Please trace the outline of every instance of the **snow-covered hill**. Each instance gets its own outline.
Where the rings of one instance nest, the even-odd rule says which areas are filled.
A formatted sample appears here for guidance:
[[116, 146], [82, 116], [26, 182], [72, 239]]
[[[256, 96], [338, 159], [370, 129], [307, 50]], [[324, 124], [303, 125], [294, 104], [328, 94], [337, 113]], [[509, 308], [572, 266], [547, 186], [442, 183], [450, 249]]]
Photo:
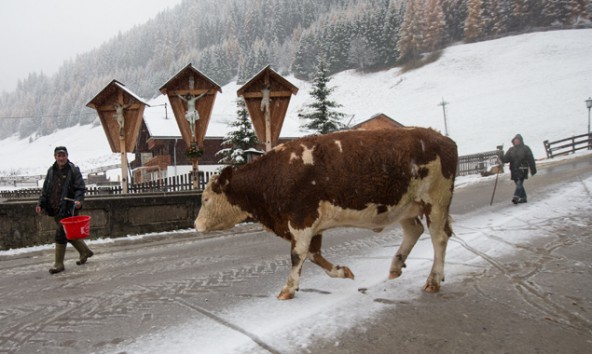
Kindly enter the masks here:
[[[458, 45], [447, 48], [438, 61], [413, 71], [403, 73], [398, 69], [365, 74], [353, 71], [342, 72], [334, 76], [330, 83], [335, 89], [332, 98], [343, 105], [339, 111], [354, 116], [352, 123], [361, 122], [381, 112], [406, 125], [427, 126], [444, 132], [445, 128], [441, 101], [447, 101], [446, 109], [448, 133], [457, 143], [461, 155], [491, 150], [502, 143], [506, 149], [510, 144], [510, 139], [517, 133], [521, 133], [537, 158], [545, 157], [543, 142], [586, 133], [588, 112], [584, 102], [592, 93], [592, 28], [527, 34], [478, 43]], [[83, 172], [98, 166], [120, 163], [119, 154], [111, 152], [102, 126], [77, 126], [33, 141], [11, 138], [1, 141], [0, 158], [5, 162], [0, 171], [1, 176], [14, 175], [43, 174], [53, 161], [53, 147], [64, 144], [69, 148], [71, 160], [80, 165]], [[235, 118], [238, 85], [232, 83], [223, 87], [216, 100], [207, 136], [223, 136], [228, 129], [225, 123]], [[298, 109], [310, 102], [310, 84], [289, 76], [288, 80], [299, 88], [299, 93], [292, 98], [281, 136], [299, 136], [307, 133], [299, 130]], [[178, 131], [172, 118], [164, 122], [164, 109], [158, 106], [145, 109], [156, 127]], [[160, 96], [148, 102], [155, 105], [167, 101], [166, 97]]]

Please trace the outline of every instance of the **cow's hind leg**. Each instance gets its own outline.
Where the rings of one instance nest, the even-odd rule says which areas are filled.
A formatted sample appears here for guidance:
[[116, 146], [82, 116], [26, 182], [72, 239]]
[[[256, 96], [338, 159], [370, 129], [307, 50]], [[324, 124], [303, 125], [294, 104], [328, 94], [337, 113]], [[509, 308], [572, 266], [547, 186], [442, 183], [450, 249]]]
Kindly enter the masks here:
[[347, 278], [354, 279], [354, 275], [348, 267], [344, 266], [334, 265], [323, 257], [321, 253], [322, 239], [322, 234], [316, 234], [312, 239], [309, 249], [308, 258], [315, 264], [319, 266], [324, 269], [327, 274], [331, 277], [340, 278]]
[[448, 240], [452, 234], [452, 230], [450, 225], [450, 221], [448, 215], [448, 207], [442, 206], [434, 206], [429, 214], [426, 214], [428, 222], [428, 226], [431, 236], [432, 243], [434, 248], [434, 262], [429, 276], [424, 287], [425, 292], [438, 292], [440, 288], [440, 284], [444, 279], [444, 266], [447, 244]]
[[312, 236], [307, 230], [292, 230], [291, 249], [291, 261], [292, 267], [286, 283], [277, 298], [281, 300], [287, 300], [292, 299], [299, 288], [299, 282], [300, 282], [302, 266], [308, 255], [310, 245]]
[[403, 240], [398, 250], [392, 260], [389, 273], [389, 279], [394, 279], [398, 277], [402, 274], [402, 268], [406, 267], [405, 262], [407, 258], [420, 236], [424, 232], [424, 228], [418, 217], [411, 218], [403, 219], [399, 222], [403, 230]]

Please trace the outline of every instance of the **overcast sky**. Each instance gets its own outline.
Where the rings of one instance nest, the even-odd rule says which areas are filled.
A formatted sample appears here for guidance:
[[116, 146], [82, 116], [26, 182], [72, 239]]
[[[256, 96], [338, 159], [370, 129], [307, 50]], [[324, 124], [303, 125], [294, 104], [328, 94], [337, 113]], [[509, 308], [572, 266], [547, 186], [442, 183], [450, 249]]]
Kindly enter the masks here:
[[183, 0], [0, 0], [0, 46], [1, 50], [0, 61], [0, 92], [5, 91], [9, 92], [14, 90], [19, 79], [25, 79], [31, 72], [43, 73], [49, 76], [53, 75], [64, 61], [99, 46], [120, 32], [124, 33], [135, 25], [143, 24], [161, 12], [178, 4]]

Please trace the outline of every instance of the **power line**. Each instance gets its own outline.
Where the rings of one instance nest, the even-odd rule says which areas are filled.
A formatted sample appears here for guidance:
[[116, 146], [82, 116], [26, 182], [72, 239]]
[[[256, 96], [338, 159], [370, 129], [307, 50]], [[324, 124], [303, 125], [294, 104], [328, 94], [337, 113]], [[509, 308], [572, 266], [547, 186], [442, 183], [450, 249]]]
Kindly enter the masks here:
[[4, 116], [0, 117], [0, 119], [34, 119], [49, 118], [70, 117], [83, 116], [96, 115], [96, 113], [78, 113], [80, 114], [59, 115], [52, 115], [32, 116]]
[[[97, 113], [95, 112], [88, 112], [90, 113], [68, 114], [49, 115], [33, 116], [0, 116], [0, 119], [35, 119], [50, 118], [69, 117], [84, 116], [97, 115]], [[167, 103], [162, 103], [164, 104], [153, 105], [147, 106], [147, 108], [164, 106], [166, 110]]]

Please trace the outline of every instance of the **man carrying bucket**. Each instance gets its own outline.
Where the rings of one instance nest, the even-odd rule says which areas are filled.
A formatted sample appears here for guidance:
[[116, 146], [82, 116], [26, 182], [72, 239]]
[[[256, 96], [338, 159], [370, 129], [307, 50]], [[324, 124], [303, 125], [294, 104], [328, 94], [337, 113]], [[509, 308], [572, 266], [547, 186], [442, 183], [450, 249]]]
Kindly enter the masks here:
[[48, 170], [43, 186], [39, 202], [35, 209], [37, 215], [43, 211], [49, 216], [53, 216], [57, 226], [55, 237], [55, 263], [53, 267], [48, 270], [52, 274], [58, 273], [65, 270], [64, 263], [64, 258], [68, 240], [80, 254], [80, 259], [75, 263], [79, 265], [85, 264], [88, 258], [93, 256], [93, 253], [82, 239], [68, 239], [60, 221], [65, 218], [76, 215], [81, 207], [84, 196], [86, 190], [82, 175], [78, 167], [68, 160], [68, 152], [65, 146], [57, 146], [54, 151], [55, 162]]

